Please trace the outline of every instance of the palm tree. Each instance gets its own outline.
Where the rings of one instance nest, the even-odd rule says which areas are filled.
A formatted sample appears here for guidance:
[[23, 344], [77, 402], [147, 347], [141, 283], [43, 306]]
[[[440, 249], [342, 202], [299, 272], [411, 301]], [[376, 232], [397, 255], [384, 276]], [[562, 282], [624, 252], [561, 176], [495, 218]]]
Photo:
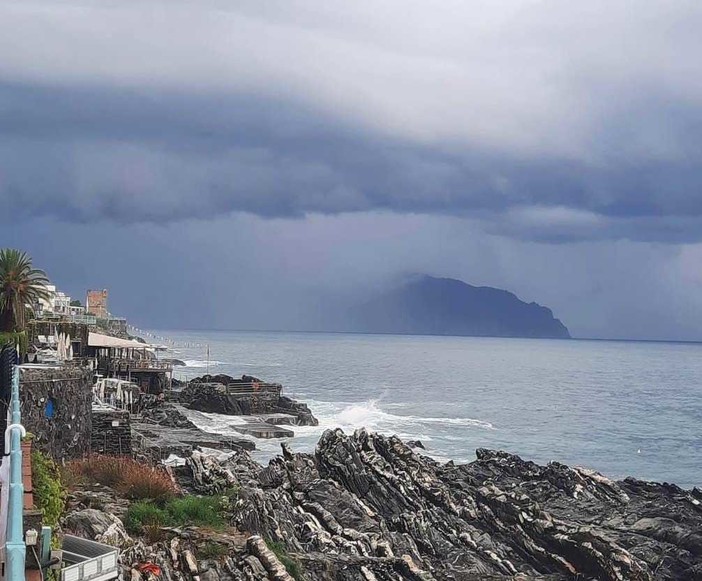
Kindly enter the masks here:
[[27, 253], [13, 249], [0, 249], [0, 331], [24, 331], [28, 307], [31, 313], [35, 304], [39, 299], [48, 298], [48, 291], [46, 287], [49, 281], [45, 273], [41, 270], [32, 268], [32, 259]]

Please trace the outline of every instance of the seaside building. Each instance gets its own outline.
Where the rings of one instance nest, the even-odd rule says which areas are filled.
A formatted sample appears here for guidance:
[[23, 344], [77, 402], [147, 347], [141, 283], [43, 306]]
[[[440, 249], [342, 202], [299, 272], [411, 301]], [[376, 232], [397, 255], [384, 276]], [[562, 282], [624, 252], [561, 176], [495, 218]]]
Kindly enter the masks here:
[[70, 309], [71, 297], [67, 295], [62, 291], [58, 291], [55, 285], [47, 285], [47, 297], [41, 298], [35, 306], [35, 311], [38, 317], [56, 315], [64, 316], [70, 314]]
[[87, 290], [86, 308], [86, 312], [102, 319], [106, 319], [109, 317], [108, 304], [108, 289], [103, 289], [101, 290]]
[[85, 357], [90, 360], [94, 370], [102, 377], [127, 380], [139, 386], [146, 393], [160, 394], [171, 386], [173, 367], [171, 362], [157, 359], [151, 346], [132, 339], [126, 339], [90, 332], [88, 336], [87, 346], [83, 352]]

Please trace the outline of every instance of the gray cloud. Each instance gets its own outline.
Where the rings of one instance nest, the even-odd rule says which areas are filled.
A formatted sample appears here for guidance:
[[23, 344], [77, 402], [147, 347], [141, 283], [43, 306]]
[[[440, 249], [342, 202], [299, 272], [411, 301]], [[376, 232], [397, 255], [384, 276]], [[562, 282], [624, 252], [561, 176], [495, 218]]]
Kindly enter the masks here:
[[321, 299], [360, 297], [404, 272], [422, 272], [505, 288], [551, 307], [579, 336], [699, 338], [702, 242], [702, 5], [688, 0], [560, 2], [443, 1], [439, 8], [410, 0], [308, 1], [134, 0], [106, 3], [95, 0], [27, 0], [0, 5], [0, 218], [2, 243], [26, 248], [59, 284], [78, 296], [88, 287], [108, 286], [115, 310], [146, 326], [301, 327]]
[[70, 221], [113, 220], [120, 222], [178, 221], [194, 218], [207, 219], [226, 213], [245, 212], [271, 217], [301, 217], [309, 213], [332, 214], [377, 210], [462, 216], [481, 219], [489, 230], [503, 235], [551, 241], [598, 238], [627, 238], [643, 240], [692, 241], [702, 236], [702, 197], [696, 194], [702, 183], [702, 166], [693, 154], [686, 160], [657, 161], [643, 160], [605, 164], [545, 156], [529, 158], [457, 147], [451, 150], [389, 138], [295, 104], [245, 96], [212, 96], [16, 86], [1, 87], [5, 105], [0, 113], [0, 164], [3, 176], [0, 194], [15, 215], [55, 215]]
[[0, 199], [17, 215], [49, 215], [72, 221], [112, 220], [124, 223], [206, 219], [237, 211], [272, 217], [381, 211], [462, 216], [479, 220], [486, 231], [513, 237], [553, 242], [617, 238], [669, 242], [696, 241], [702, 237], [702, 100], [700, 44], [695, 23], [702, 24], [702, 10], [691, 2], [642, 2], [633, 13], [626, 3], [594, 2], [585, 7], [554, 2], [502, 4], [493, 2], [449, 3], [432, 12], [411, 3], [383, 5], [330, 3], [322, 10], [307, 3], [245, 3], [125, 2], [115, 5], [86, 1], [54, 3], [34, 2], [2, 6], [0, 84]]

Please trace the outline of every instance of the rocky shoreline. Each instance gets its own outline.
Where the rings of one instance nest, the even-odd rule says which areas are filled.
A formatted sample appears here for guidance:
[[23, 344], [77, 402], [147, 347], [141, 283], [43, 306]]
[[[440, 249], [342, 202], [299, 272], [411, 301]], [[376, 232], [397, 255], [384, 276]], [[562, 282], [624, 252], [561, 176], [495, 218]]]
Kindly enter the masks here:
[[142, 564], [156, 564], [162, 578], [170, 580], [278, 580], [340, 581], [525, 579], [590, 579], [615, 580], [702, 579], [702, 492], [628, 478], [616, 483], [593, 471], [552, 462], [544, 467], [505, 452], [478, 449], [476, 461], [463, 465], [436, 462], [397, 439], [360, 430], [351, 435], [331, 429], [323, 434], [314, 454], [291, 453], [287, 447], [265, 467], [253, 461], [246, 451], [237, 451], [224, 461], [194, 450], [184, 466], [172, 469], [172, 476], [186, 495], [229, 494], [226, 530], [213, 531], [198, 527], [162, 528], [162, 538], [152, 543], [127, 535], [119, 518], [124, 502], [108, 491], [75, 492], [63, 528], [121, 546], [124, 577], [134, 581], [157, 578]]
[[[294, 437], [293, 426], [315, 426], [319, 423], [306, 404], [282, 395], [282, 386], [278, 384], [268, 384], [253, 376], [243, 376], [239, 379], [224, 375], [206, 375], [178, 385], [178, 389], [170, 393], [170, 402], [149, 394], [143, 395], [139, 407], [138, 418], [130, 424], [141, 450], [161, 460], [172, 454], [183, 458], [199, 447], [229, 451], [234, 450], [255, 450], [256, 446], [254, 440], [244, 437], [263, 438]], [[202, 431], [189, 417], [203, 413], [215, 413], [238, 417], [243, 423], [231, 424], [231, 433], [226, 435]]]

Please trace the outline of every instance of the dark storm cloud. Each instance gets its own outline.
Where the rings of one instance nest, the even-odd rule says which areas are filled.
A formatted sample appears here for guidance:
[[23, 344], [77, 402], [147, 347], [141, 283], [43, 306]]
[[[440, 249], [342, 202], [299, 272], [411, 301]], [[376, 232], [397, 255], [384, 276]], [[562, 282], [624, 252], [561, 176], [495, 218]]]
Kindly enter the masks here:
[[[379, 210], [403, 213], [439, 214], [480, 218], [491, 231], [510, 236], [551, 241], [619, 237], [643, 240], [688, 241], [702, 238], [702, 160], [693, 146], [685, 157], [667, 160], [634, 158], [591, 163], [548, 155], [525, 157], [467, 147], [451, 148], [417, 144], [379, 134], [299, 104], [247, 95], [194, 95], [185, 93], [28, 86], [3, 84], [0, 114], [0, 196], [13, 215], [54, 215], [70, 221], [111, 220], [120, 222], [179, 221], [193, 218], [208, 219], [232, 212], [246, 212], [269, 217], [300, 217], [310, 213], [333, 214]], [[678, 125], [685, 128], [685, 139], [695, 143], [701, 139], [693, 110], [686, 111]]]
[[515, 238], [553, 242], [623, 238], [667, 242], [702, 240], [702, 97], [699, 28], [702, 12], [695, 2], [640, 2], [634, 12], [628, 2], [594, 2], [580, 5], [556, 2], [446, 2], [439, 11], [412, 2], [362, 3], [246, 3], [124, 2], [110, 6], [87, 0], [57, 3], [33, 1], [4, 5], [0, 30], [0, 198], [8, 216], [54, 216], [68, 221], [165, 222], [212, 218], [239, 212], [283, 218], [376, 211], [466, 217], [478, 220], [487, 231]]

